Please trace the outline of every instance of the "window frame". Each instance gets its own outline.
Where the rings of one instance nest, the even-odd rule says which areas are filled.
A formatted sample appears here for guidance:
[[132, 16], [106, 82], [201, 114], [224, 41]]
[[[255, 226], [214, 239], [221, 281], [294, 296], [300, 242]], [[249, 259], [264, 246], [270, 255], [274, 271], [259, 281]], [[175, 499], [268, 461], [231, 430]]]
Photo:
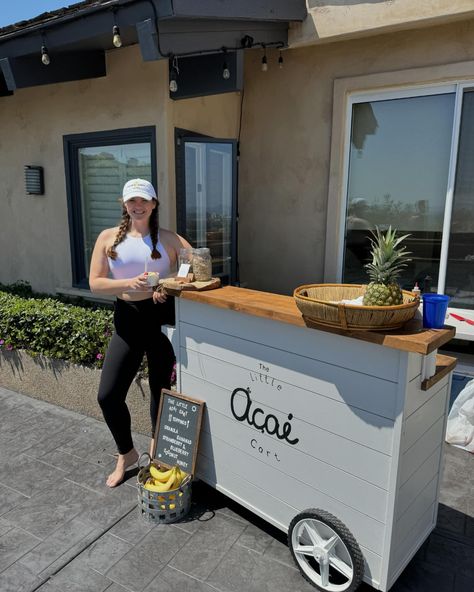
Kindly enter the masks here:
[[84, 238], [82, 224], [82, 208], [80, 187], [79, 152], [82, 148], [123, 144], [150, 143], [152, 184], [157, 187], [156, 125], [139, 127], [63, 135], [63, 146], [65, 166], [66, 189], [72, 273], [72, 287], [82, 289], [89, 289], [84, 253]]
[[185, 174], [185, 141], [192, 141], [208, 143], [225, 143], [232, 146], [232, 198], [231, 210], [232, 214], [231, 233], [231, 264], [230, 275], [220, 278], [223, 282], [232, 285], [238, 284], [239, 280], [238, 255], [238, 172], [239, 174], [238, 142], [236, 139], [226, 138], [219, 138], [208, 136], [195, 132], [180, 128], [175, 128], [175, 162], [176, 184], [176, 204], [177, 230], [179, 234], [186, 238], [186, 206], [185, 195], [186, 191]]

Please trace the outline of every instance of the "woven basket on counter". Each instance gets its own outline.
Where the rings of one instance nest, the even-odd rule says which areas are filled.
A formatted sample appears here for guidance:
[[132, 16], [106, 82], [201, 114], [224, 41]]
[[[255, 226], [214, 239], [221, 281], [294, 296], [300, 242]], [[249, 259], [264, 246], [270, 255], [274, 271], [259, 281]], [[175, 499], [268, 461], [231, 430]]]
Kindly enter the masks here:
[[350, 330], [387, 330], [399, 328], [413, 318], [419, 305], [419, 298], [412, 292], [403, 290], [403, 304], [390, 306], [360, 306], [340, 303], [341, 300], [351, 300], [361, 296], [365, 293], [367, 285], [347, 284], [311, 284], [300, 286], [294, 290], [294, 296], [296, 303], [304, 318], [307, 325], [319, 325]]

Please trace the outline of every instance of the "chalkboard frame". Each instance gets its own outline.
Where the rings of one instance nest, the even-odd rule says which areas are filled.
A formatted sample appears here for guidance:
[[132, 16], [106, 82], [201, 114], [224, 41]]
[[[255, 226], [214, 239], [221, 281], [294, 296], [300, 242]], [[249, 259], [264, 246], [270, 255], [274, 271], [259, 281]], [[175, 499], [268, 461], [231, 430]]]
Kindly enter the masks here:
[[170, 389], [162, 389], [157, 417], [155, 432], [153, 438], [152, 456], [153, 460], [161, 466], [168, 468], [172, 466], [160, 459], [155, 458], [159, 434], [163, 404], [166, 395], [178, 399], [192, 403], [198, 406], [199, 408], [196, 426], [197, 425], [194, 443], [192, 451], [192, 468], [191, 475], [194, 476], [195, 472], [195, 466], [197, 458], [197, 452], [200, 436], [203, 412], [205, 401], [198, 399], [192, 398], [181, 393], [169, 390]]

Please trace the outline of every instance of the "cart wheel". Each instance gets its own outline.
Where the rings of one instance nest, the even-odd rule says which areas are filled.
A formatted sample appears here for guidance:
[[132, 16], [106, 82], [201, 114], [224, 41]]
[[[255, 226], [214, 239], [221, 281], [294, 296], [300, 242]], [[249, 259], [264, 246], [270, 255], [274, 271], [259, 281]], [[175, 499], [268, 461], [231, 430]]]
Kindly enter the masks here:
[[356, 540], [344, 524], [330, 513], [319, 509], [308, 509], [296, 516], [291, 522], [288, 533], [289, 546], [294, 559], [301, 571], [304, 578], [320, 590], [327, 592], [352, 592], [356, 590], [361, 582], [364, 571], [364, 560]]

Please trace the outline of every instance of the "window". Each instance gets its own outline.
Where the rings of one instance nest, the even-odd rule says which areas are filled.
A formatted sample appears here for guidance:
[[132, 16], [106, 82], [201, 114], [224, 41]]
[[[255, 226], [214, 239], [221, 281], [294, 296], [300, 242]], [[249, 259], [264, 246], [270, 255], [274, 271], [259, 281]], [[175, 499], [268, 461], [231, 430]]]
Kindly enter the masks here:
[[181, 130], [176, 130], [177, 223], [178, 232], [183, 236], [195, 247], [209, 247], [213, 262], [213, 275], [220, 278], [223, 283], [234, 283], [237, 278], [236, 214], [237, 144], [235, 140], [222, 140], [209, 138]]
[[390, 225], [403, 234], [410, 234], [406, 241], [412, 260], [400, 279], [404, 288], [411, 289], [416, 281], [422, 287], [429, 282], [434, 291], [444, 292], [451, 296], [450, 306], [474, 309], [474, 136], [474, 89], [464, 85], [448, 85], [421, 91], [404, 91], [373, 95], [354, 96], [350, 102], [350, 136], [347, 148], [347, 160], [344, 226], [341, 268], [344, 282], [366, 283], [368, 279], [364, 266], [368, 259], [370, 247], [368, 236], [375, 225], [385, 230]]
[[123, 184], [130, 178], [140, 177], [149, 180], [156, 185], [155, 127], [148, 127], [97, 133], [72, 135], [64, 137], [67, 183], [73, 276], [74, 287], [88, 288], [87, 278], [92, 251], [97, 237], [103, 229], [115, 226], [120, 222], [122, 210], [119, 200]]

